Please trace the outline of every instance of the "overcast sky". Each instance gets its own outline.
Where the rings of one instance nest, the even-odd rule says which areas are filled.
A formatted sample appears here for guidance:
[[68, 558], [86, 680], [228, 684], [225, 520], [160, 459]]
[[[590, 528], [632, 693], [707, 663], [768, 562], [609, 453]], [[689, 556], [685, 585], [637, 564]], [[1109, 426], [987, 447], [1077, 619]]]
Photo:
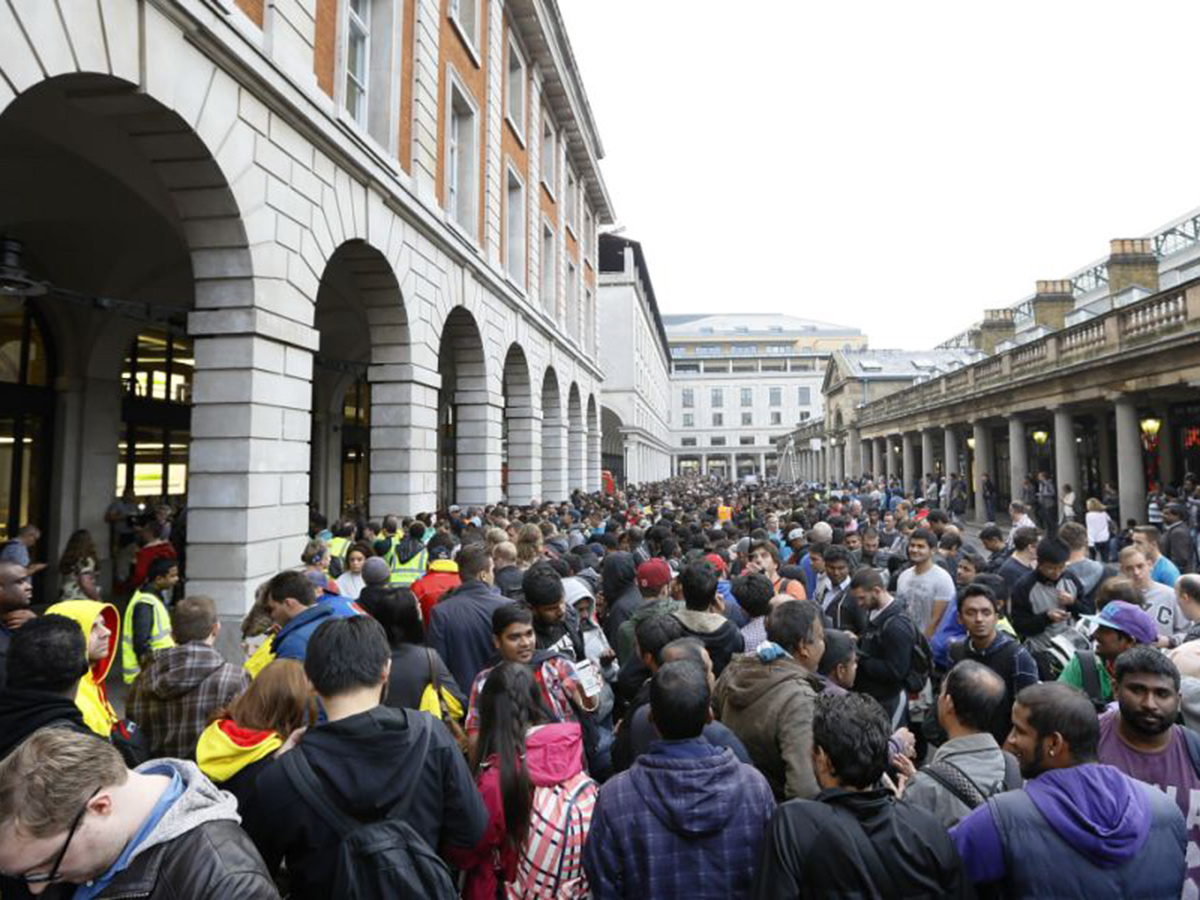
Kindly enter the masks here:
[[1060, 278], [1107, 255], [1109, 238], [1142, 236], [1200, 205], [1200, 122], [1195, 103], [1200, 3], [1047, 0], [993, 4], [953, 2], [817, 2], [794, 0], [559, 0], [606, 152], [602, 169], [625, 235], [642, 241], [661, 312], [779, 312], [861, 327], [874, 347], [928, 348], [975, 322], [986, 308], [1012, 305], [1032, 292], [1037, 279]]

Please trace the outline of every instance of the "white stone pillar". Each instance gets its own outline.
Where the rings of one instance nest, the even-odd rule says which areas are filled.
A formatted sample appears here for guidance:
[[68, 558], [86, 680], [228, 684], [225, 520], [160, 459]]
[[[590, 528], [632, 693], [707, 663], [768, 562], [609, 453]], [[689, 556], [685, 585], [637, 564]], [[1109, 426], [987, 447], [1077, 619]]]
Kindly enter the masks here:
[[921, 470], [918, 477], [922, 477], [926, 474], [932, 475], [933, 471], [935, 455], [934, 446], [934, 430], [930, 428], [926, 428], [921, 430]]
[[1146, 516], [1146, 487], [1140, 428], [1135, 400], [1128, 396], [1123, 396], [1114, 401], [1117, 455], [1118, 486], [1121, 524], [1130, 519], [1144, 523]]
[[1028, 453], [1025, 424], [1019, 415], [1012, 415], [1007, 418], [1009, 441], [1009, 448], [1011, 495], [1010, 500], [1021, 500], [1024, 478], [1029, 475]]
[[[601, 434], [598, 428], [588, 430], [587, 436], [587, 461], [585, 490], [592, 494], [601, 489], [602, 453], [601, 448]], [[652, 480], [648, 477], [648, 466], [644, 457], [647, 449], [643, 446], [639, 446], [639, 477], [646, 481]]]
[[549, 416], [543, 410], [542, 437], [542, 466], [543, 486], [540, 499], [556, 503], [566, 499], [569, 493], [567, 486], [567, 460], [568, 426], [563, 416]]
[[581, 423], [570, 427], [568, 441], [568, 496], [578, 488], [583, 488], [585, 484], [585, 478], [587, 447], [587, 434]]
[[542, 484], [542, 419], [540, 413], [529, 407], [517, 407], [506, 410], [508, 437], [508, 500], [510, 504], [525, 506], [541, 498]]
[[943, 433], [944, 441], [945, 475], [957, 474], [959, 470], [958, 438], [953, 426], [946, 426]]
[[884, 461], [885, 471], [889, 484], [897, 474], [897, 463], [892, 436], [888, 435], [884, 440]]
[[849, 478], [860, 479], [863, 473], [862, 442], [860, 429], [852, 426], [848, 429], [847, 444], [848, 459], [847, 463]]
[[880, 438], [875, 438], [872, 442], [872, 475], [877, 481], [885, 474], [884, 451], [885, 450], [884, 439]]
[[906, 493], [910, 490], [916, 490], [913, 486], [919, 479], [919, 475], [917, 475], [914, 457], [915, 450], [913, 436], [910, 432], [904, 432], [901, 437], [902, 443], [902, 491]]
[[981, 523], [986, 521], [986, 505], [984, 501], [982, 475], [987, 473], [995, 486], [995, 474], [992, 470], [993, 462], [991, 432], [990, 428], [980, 421], [973, 424], [974, 449], [973, 456], [973, 483], [975, 498], [975, 519]]
[[1055, 485], [1060, 497], [1064, 486], [1068, 484], [1074, 489], [1079, 490], [1078, 473], [1078, 458], [1072, 414], [1069, 410], [1063, 407], [1054, 408], [1055, 458]]
[[846, 444], [844, 438], [840, 438], [834, 448], [834, 478], [841, 485], [846, 479], [846, 470], [845, 466]]
[[476, 390], [459, 390], [454, 397], [458, 416], [455, 428], [456, 478], [454, 502], [463, 505], [484, 505], [497, 502], [501, 494], [501, 421], [503, 414], [503, 397]]
[[437, 372], [416, 365], [372, 366], [367, 371], [371, 387], [371, 436], [370, 509], [374, 517], [390, 514], [405, 516], [435, 509], [437, 505], [437, 436], [438, 400], [441, 378]]

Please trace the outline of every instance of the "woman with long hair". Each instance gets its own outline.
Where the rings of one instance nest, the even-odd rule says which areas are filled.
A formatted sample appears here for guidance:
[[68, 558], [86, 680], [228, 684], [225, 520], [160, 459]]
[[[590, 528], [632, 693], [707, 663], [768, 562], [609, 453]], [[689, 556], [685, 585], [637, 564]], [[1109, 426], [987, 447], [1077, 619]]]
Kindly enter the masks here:
[[350, 545], [346, 553], [346, 570], [336, 580], [336, 584], [341, 594], [351, 600], [356, 600], [365, 585], [362, 575], [362, 570], [367, 558], [374, 554], [370, 543], [363, 541], [358, 541]]
[[479, 695], [480, 731], [474, 754], [476, 782], [489, 813], [489, 824], [479, 844], [472, 851], [451, 851], [451, 861], [468, 872], [463, 900], [491, 900], [498, 897], [551, 899], [587, 897], [588, 888], [581, 857], [599, 788], [584, 770], [582, 733], [578, 723], [556, 723], [543, 702], [541, 690], [529, 666], [505, 661], [493, 670]]
[[517, 551], [517, 565], [519, 569], [525, 570], [543, 558], [543, 533], [537, 525], [529, 523], [522, 526], [518, 533], [516, 545]]
[[1109, 544], [1111, 536], [1109, 525], [1109, 516], [1105, 506], [1099, 498], [1091, 497], [1086, 502], [1085, 525], [1087, 530], [1089, 550], [1093, 559], [1099, 558], [1101, 562], [1109, 562]]
[[79, 529], [72, 533], [65, 547], [58, 567], [61, 578], [59, 600], [88, 599], [95, 601], [101, 601], [99, 588], [94, 581], [98, 555], [93, 538], [87, 529]]
[[290, 659], [277, 659], [265, 666], [248, 688], [225, 708], [217, 711], [197, 742], [196, 759], [199, 768], [219, 787], [233, 794], [242, 806], [254, 793], [257, 776], [286, 745], [294, 744], [302, 731], [317, 721], [317, 707], [301, 662]]

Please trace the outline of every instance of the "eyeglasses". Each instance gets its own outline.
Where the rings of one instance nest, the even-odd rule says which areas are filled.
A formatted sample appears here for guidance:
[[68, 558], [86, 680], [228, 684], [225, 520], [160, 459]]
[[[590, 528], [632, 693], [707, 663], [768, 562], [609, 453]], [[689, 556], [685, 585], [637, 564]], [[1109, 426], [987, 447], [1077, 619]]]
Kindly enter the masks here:
[[92, 793], [76, 815], [73, 820], [62, 848], [57, 855], [49, 872], [44, 874], [21, 875], [19, 879], [28, 884], [52, 883], [59, 880], [58, 870], [76, 832], [91, 801], [100, 791], [99, 785]]

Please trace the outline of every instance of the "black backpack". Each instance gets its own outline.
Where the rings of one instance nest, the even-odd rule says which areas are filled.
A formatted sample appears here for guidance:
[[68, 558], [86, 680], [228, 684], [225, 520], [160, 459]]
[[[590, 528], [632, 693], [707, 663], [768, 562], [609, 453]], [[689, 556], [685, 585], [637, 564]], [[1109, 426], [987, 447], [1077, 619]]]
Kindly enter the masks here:
[[1020, 773], [1018, 761], [1014, 756], [1006, 751], [1002, 751], [1005, 765], [1003, 780], [997, 784], [980, 786], [955, 765], [947, 760], [933, 762], [920, 770], [931, 777], [969, 808], [973, 810], [984, 803], [989, 797], [1001, 792], [1020, 789], [1023, 785], [1023, 779]]
[[[415, 829], [402, 817], [407, 811], [415, 792], [411, 792], [380, 820], [363, 821], [344, 812], [313, 770], [298, 747], [280, 756], [285, 775], [319, 818], [335, 829], [338, 836], [330, 895], [341, 900], [395, 900], [400, 897], [415, 900], [454, 900], [459, 896], [450, 869]], [[418, 770], [424, 763], [430, 741], [431, 723], [428, 717], [409, 713], [410, 726], [421, 731], [413, 758]]]
[[1103, 698], [1102, 684], [1100, 679], [1099, 664], [1096, 654], [1090, 650], [1077, 650], [1076, 655], [1080, 664], [1081, 678], [1084, 691], [1098, 713], [1104, 712], [1109, 702]]
[[932, 649], [928, 639], [922, 631], [909, 619], [909, 623], [914, 635], [909, 668], [904, 680], [904, 687], [911, 695], [922, 691], [933, 670], [933, 658]]

